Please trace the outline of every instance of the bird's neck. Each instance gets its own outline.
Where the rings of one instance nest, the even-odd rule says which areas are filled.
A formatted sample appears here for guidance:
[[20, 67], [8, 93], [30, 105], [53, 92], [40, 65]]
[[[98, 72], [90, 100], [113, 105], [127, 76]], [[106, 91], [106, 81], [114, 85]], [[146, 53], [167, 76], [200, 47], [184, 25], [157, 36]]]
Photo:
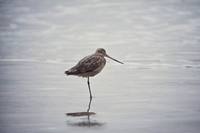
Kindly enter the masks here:
[[95, 55], [103, 57], [105, 56], [101, 53], [95, 53]]

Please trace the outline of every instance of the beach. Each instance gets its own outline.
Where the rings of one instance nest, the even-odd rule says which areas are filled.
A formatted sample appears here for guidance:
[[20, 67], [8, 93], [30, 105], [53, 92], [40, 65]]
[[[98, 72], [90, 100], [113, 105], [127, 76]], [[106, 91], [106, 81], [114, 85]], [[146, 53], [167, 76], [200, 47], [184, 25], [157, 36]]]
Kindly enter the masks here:
[[96, 123], [93, 127], [83, 123], [88, 121], [87, 117], [74, 117], [66, 116], [65, 113], [73, 112], [86, 111], [88, 106], [89, 98], [89, 94], [87, 86], [86, 79], [82, 78], [65, 76], [64, 71], [67, 63], [63, 64], [31, 62], [19, 62], [1, 62], [1, 93], [1, 132], [7, 133], [12, 132], [20, 133], [25, 132], [80, 132], [84, 131], [89, 132], [165, 132], [198, 132], [199, 114], [199, 107], [198, 103], [200, 102], [199, 95], [199, 68], [161, 67], [157, 63], [158, 67], [149, 67], [143, 68], [139, 67], [133, 68], [128, 64], [120, 65], [113, 63], [107, 64], [107, 66], [99, 76], [91, 79], [91, 87], [94, 97], [91, 104], [91, 111], [97, 114], [90, 117], [91, 123]]
[[[200, 84], [200, 37], [200, 18], [200, 2], [197, 0], [169, 0], [159, 1], [135, 0], [115, 1], [111, 0], [105, 1], [94, 0], [78, 1], [67, 1], [31, 0], [25, 1], [19, 0], [15, 1], [8, 0], [0, 2], [0, 106], [0, 133], [82, 133], [82, 132], [93, 133], [198, 133], [200, 129], [200, 92], [199, 88]], [[86, 77], [67, 76], [63, 73], [73, 66], [77, 64], [79, 60], [86, 56], [94, 53], [97, 48], [104, 48], [109, 55], [123, 62], [125, 64], [120, 64], [106, 58], [106, 65], [102, 72], [90, 79], [91, 89], [94, 98], [90, 101]], [[89, 116], [74, 116], [66, 115], [67, 113], [86, 112], [89, 106], [93, 115]]]

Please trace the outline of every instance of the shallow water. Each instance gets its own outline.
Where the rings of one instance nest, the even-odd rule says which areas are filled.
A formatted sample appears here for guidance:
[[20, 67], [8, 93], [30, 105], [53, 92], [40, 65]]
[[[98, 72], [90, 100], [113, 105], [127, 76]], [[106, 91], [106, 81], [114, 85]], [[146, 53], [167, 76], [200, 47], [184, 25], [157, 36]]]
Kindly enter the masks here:
[[[200, 122], [200, 92], [199, 88], [200, 84], [200, 29], [200, 9], [199, 11], [200, 3], [198, 0], [173, 0], [159, 1], [136, 0], [114, 1], [110, 0], [102, 1], [97, 0], [75, 1], [69, 1], [29, 0], [25, 1], [19, 0], [15, 1], [9, 0], [4, 1], [0, 1], [0, 100], [0, 132], [5, 133], [27, 133], [31, 132], [35, 133], [54, 132], [64, 133], [91, 132], [108, 133], [112, 132], [169, 133], [198, 133]], [[108, 54], [125, 63], [124, 65], [113, 62], [108, 59], [104, 70], [98, 75], [91, 79], [91, 87], [94, 97], [91, 102], [90, 111], [96, 113], [96, 115], [78, 117], [74, 117], [66, 116], [66, 113], [81, 112], [86, 112], [90, 101], [87, 85], [87, 80], [83, 78], [64, 75], [64, 71], [74, 65], [83, 57], [94, 52], [97, 47], [102, 47], [106, 49]]]
[[74, 77], [67, 77], [62, 73], [67, 64], [56, 64], [21, 62], [1, 62], [1, 91], [0, 95], [1, 99], [0, 103], [1, 107], [1, 132], [14, 132], [18, 133], [27, 132], [80, 132], [84, 131], [89, 132], [173, 132], [198, 132], [200, 120], [199, 95], [200, 94], [199, 87], [199, 74], [200, 70], [192, 68], [147, 68], [143, 69], [139, 68], [130, 68], [131, 65], [119, 65], [107, 64], [107, 66], [99, 76], [91, 79], [92, 90], [94, 97], [92, 100], [90, 111], [97, 113], [90, 117], [90, 125], [87, 124], [88, 122], [87, 116], [81, 117], [74, 117], [66, 116], [65, 113], [87, 111], [89, 100], [89, 94], [87, 86], [86, 79]]

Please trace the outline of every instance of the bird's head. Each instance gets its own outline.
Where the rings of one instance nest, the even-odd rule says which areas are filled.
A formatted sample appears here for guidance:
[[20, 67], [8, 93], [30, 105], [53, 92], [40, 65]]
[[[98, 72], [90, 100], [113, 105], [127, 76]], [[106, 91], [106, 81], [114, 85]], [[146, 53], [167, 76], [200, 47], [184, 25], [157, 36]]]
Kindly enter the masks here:
[[96, 51], [96, 54], [99, 54], [106, 57], [111, 59], [119, 63], [123, 64], [123, 63], [113, 58], [108, 55], [107, 54], [105, 50], [106, 49], [100, 48], [99, 47]]
[[101, 48], [98, 48], [96, 51], [97, 54], [102, 54], [100, 55], [106, 56], [106, 52], [105, 49]]

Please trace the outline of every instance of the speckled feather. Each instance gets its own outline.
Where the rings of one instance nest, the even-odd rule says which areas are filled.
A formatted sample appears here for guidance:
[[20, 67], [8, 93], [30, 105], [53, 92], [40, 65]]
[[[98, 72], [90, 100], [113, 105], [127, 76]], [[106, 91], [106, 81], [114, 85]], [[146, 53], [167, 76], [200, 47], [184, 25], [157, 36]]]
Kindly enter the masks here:
[[119, 63], [123, 64], [123, 63], [113, 58], [106, 54], [106, 53], [105, 49], [101, 48], [98, 48], [95, 53], [89, 56], [87, 56], [78, 62], [77, 65], [76, 65], [70, 69], [66, 71], [65, 72], [66, 75], [72, 75], [84, 77], [87, 77], [87, 82], [89, 90], [90, 96], [90, 100], [92, 99], [92, 95], [90, 87], [90, 83], [89, 78], [96, 75], [101, 72], [101, 71], [104, 67], [106, 63], [106, 59], [104, 57], [110, 58], [111, 59]]
[[106, 63], [106, 62], [105, 58], [102, 55], [94, 54], [93, 55], [87, 56], [78, 62], [79, 63], [67, 71], [67, 74], [70, 75], [75, 75], [85, 77], [91, 76], [95, 76], [97, 74], [102, 70]]

